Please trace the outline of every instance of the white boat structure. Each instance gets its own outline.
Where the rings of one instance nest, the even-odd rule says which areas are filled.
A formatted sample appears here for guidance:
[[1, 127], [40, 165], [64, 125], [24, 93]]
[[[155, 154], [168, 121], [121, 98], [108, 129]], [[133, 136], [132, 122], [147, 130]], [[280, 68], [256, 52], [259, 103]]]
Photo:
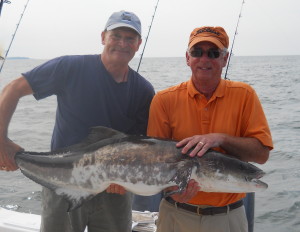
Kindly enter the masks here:
[[38, 232], [40, 229], [40, 225], [41, 219], [40, 215], [25, 213], [18, 212], [10, 210], [4, 208], [0, 208], [0, 231], [3, 232]]
[[[24, 213], [10, 210], [0, 207], [0, 232], [39, 232], [40, 230], [41, 216], [36, 214]], [[155, 223], [158, 217], [158, 212], [147, 212], [133, 211], [132, 214], [133, 219], [132, 230], [136, 232], [156, 232], [156, 227]], [[87, 232], [87, 229], [84, 231]]]

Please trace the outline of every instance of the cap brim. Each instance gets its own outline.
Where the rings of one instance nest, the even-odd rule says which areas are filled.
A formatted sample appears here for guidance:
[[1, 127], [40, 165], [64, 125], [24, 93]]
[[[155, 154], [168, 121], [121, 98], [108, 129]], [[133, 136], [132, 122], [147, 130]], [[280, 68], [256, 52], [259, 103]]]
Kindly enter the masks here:
[[202, 42], [210, 42], [216, 45], [218, 48], [223, 49], [226, 47], [217, 39], [212, 37], [203, 37], [201, 38], [195, 38], [189, 45], [189, 49], [195, 45], [196, 44]]
[[112, 25], [107, 27], [106, 30], [109, 30], [107, 31], [111, 30], [121, 27], [126, 27], [134, 30], [135, 31], [141, 36], [141, 33], [134, 27], [128, 24], [124, 23], [116, 23], [118, 24], [114, 24]]

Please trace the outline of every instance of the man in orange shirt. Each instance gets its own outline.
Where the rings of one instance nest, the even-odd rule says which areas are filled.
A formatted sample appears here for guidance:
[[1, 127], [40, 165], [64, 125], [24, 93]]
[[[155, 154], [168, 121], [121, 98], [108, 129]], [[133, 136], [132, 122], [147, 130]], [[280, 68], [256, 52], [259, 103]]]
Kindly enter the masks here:
[[[155, 96], [151, 104], [148, 126], [148, 135], [151, 136], [178, 140], [177, 146], [182, 148], [182, 153], [186, 154], [188, 150], [193, 149], [189, 156], [201, 156], [210, 148], [232, 155], [244, 161], [262, 164], [268, 160], [269, 152], [273, 147], [270, 130], [260, 102], [253, 88], [245, 83], [226, 80], [221, 78], [222, 69], [227, 65], [229, 38], [222, 27], [201, 27], [193, 30], [190, 36], [186, 58], [187, 65], [191, 67], [192, 75], [188, 81], [159, 92]], [[158, 222], [158, 232], [191, 232], [195, 231], [200, 232], [204, 231], [217, 232], [244, 232], [248, 231], [247, 221], [243, 204], [241, 200], [245, 197], [245, 193], [209, 193], [201, 191], [201, 184], [191, 180], [185, 192], [173, 195], [161, 201]], [[198, 214], [200, 207], [202, 214]]]

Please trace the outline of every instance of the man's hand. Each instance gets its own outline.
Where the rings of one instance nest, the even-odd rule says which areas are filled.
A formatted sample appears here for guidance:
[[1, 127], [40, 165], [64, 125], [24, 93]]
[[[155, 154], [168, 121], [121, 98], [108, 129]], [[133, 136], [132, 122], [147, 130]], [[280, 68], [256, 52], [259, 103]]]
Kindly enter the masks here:
[[24, 150], [24, 149], [10, 140], [8, 139], [0, 139], [0, 170], [10, 171], [14, 171], [18, 169], [18, 167], [15, 162], [14, 157], [17, 152]]
[[190, 149], [194, 148], [189, 154], [189, 156], [193, 157], [197, 155], [198, 156], [200, 157], [205, 154], [206, 151], [211, 148], [215, 147], [219, 147], [223, 140], [225, 135], [220, 133], [212, 133], [208, 134], [202, 135], [197, 135], [183, 139], [176, 144], [177, 148], [182, 147], [182, 152], [183, 154], [187, 154]]
[[[170, 196], [177, 202], [184, 203], [186, 203], [187, 202], [195, 196], [200, 189], [198, 182], [197, 182], [193, 179], [189, 181], [187, 186], [183, 193], [177, 193]], [[166, 189], [165, 190], [166, 192], [173, 191], [178, 189], [178, 186], [173, 186]]]
[[111, 184], [106, 190], [107, 193], [113, 193], [117, 194], [124, 195], [126, 192], [125, 188], [119, 185], [115, 184]]

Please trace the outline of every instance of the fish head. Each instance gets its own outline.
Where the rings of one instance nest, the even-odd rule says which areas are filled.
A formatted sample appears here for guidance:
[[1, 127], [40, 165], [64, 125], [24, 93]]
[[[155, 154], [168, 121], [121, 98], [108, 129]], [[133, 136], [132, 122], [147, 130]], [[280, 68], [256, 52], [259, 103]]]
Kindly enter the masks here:
[[195, 169], [195, 175], [201, 187], [202, 191], [211, 192], [228, 192], [233, 193], [250, 192], [254, 192], [265, 189], [269, 186], [267, 184], [259, 180], [259, 179], [265, 175], [264, 171], [254, 165], [215, 151], [208, 151], [204, 156], [196, 158], [199, 164], [199, 168]]

